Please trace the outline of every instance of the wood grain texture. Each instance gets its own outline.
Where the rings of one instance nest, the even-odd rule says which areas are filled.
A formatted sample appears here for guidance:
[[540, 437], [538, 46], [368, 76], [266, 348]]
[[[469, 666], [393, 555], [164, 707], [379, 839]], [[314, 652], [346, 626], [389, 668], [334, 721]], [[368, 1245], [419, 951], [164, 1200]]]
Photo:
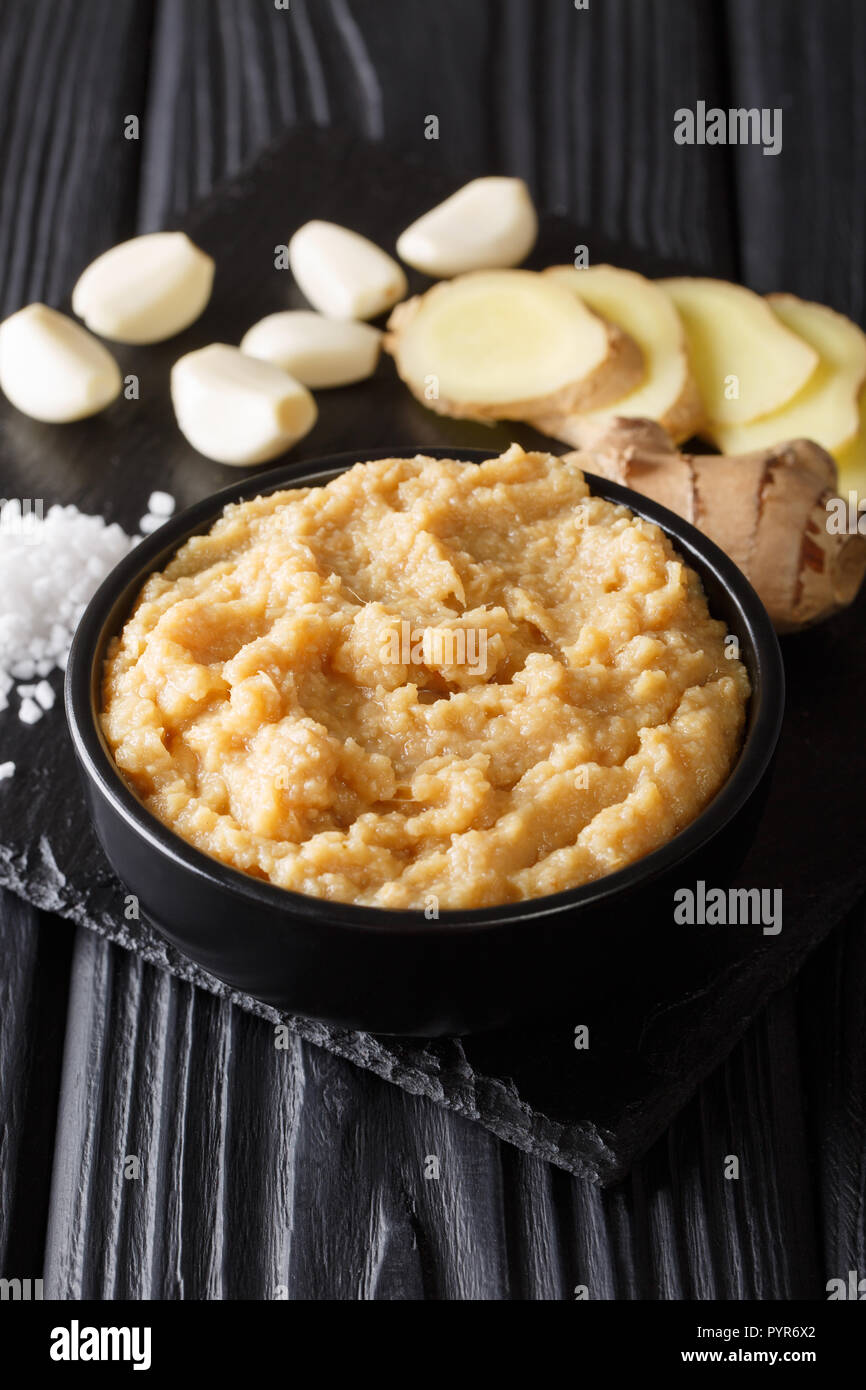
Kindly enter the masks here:
[[[137, 147], [122, 138], [123, 118], [135, 93], [143, 90], [149, 10], [129, 0], [91, 6], [90, 23], [83, 27], [73, 6], [40, 2], [26, 7], [7, 3], [0, 7], [0, 86], [4, 115], [0, 130], [3, 201], [0, 217], [0, 313], [6, 314], [35, 298], [57, 303], [88, 258], [130, 230], [138, 179]], [[0, 897], [0, 1273], [11, 1278], [36, 1278], [42, 1270], [72, 944], [67, 924], [38, 912], [4, 893]], [[118, 45], [126, 60], [115, 64], [106, 59]], [[9, 476], [0, 457], [0, 494]]]
[[[804, 1128], [794, 991], [779, 994], [741, 1045], [623, 1186], [606, 1193], [503, 1145], [474, 1125], [293, 1038], [279, 1048], [272, 1029], [82, 931], [76, 947], [47, 1252], [46, 1295], [59, 1298], [568, 1299], [583, 1284], [591, 1298], [816, 1298], [839, 1262], [861, 1253], [850, 1244], [820, 1253], [811, 1175], [814, 1153]], [[831, 1188], [839, 1198], [837, 1165], [851, 1162], [851, 1143], [835, 1147]], [[124, 1177], [124, 1161], [140, 1159], [140, 1178]], [[740, 1160], [739, 1180], [723, 1176], [731, 1155]], [[855, 1243], [859, 1208], [847, 1220]]]
[[42, 1267], [67, 1003], [67, 993], [72, 944], [67, 925], [39, 913], [6, 893], [0, 894], [0, 1276], [25, 1279], [39, 1277]]
[[[864, 1073], [866, 932], [860, 911], [794, 987], [781, 993], [626, 1184], [607, 1194], [500, 1143], [476, 1126], [299, 1041], [278, 1051], [272, 1029], [80, 930], [75, 939], [45, 1263], [46, 1293], [57, 1297], [570, 1299], [582, 1284], [593, 1298], [821, 1297], [826, 1277], [866, 1266]], [[580, 14], [565, 0], [466, 4], [412, 0], [387, 10], [380, 0], [293, 0], [288, 15], [256, 0], [165, 0], [155, 6], [90, 0], [64, 7], [40, 1], [0, 9], [0, 90], [13, 94], [0, 142], [15, 207], [0, 218], [5, 311], [36, 294], [59, 299], [90, 254], [129, 230], [163, 226], [280, 132], [296, 123], [350, 124], [399, 151], [442, 161], [438, 167], [525, 173], [547, 205], [610, 237], [732, 274], [741, 255], [744, 275], [761, 288], [822, 285], [839, 308], [862, 303], [862, 203], [854, 183], [821, 166], [819, 133], [801, 186], [789, 163], [747, 178], [725, 151], [677, 151], [665, 138], [676, 106], [728, 98], [728, 82], [774, 105], [773, 74], [813, 102], [819, 80], [789, 38], [782, 67], [779, 34], [807, 32], [813, 44], [825, 42], [815, 19], [782, 20], [779, 4], [718, 6], [678, 0], [605, 4]], [[3, 969], [0, 1020], [0, 1241], [2, 1274], [28, 1275], [41, 1240], [65, 1005], [68, 929], [4, 898], [0, 926]], [[795, 210], [808, 219], [815, 272], [777, 230]], [[143, 112], [141, 148], [115, 140], [116, 115]], [[849, 75], [832, 100], [850, 128], [860, 99]], [[439, 112], [443, 133], [435, 150], [422, 145], [423, 116]], [[855, 51], [840, 34], [826, 40], [822, 61], [833, 86], [832, 54]], [[721, 1166], [729, 1153], [741, 1158], [740, 1180], [726, 1183]], [[141, 1158], [141, 1178], [123, 1178], [125, 1156]], [[57, 246], [57, 209], [76, 233]], [[439, 1180], [423, 1177], [426, 1156], [439, 1157]], [[852, 251], [841, 255], [836, 225], [850, 230]]]
[[138, 174], [139, 146], [123, 137], [123, 116], [135, 110], [145, 79], [149, 8], [130, 0], [56, 5], [39, 0], [27, 5], [5, 3], [0, 9], [0, 88], [3, 94], [4, 119], [0, 128], [0, 168], [3, 172], [4, 215], [0, 219], [0, 264], [2, 268], [2, 311], [5, 315], [37, 296], [55, 304], [65, 297], [81, 269], [100, 250], [130, 232]]
[[[856, 0], [841, 0], [830, 5], [793, 5], [774, 0], [757, 7], [740, 0], [727, 0], [732, 105], [781, 108], [783, 125], [782, 153], [769, 157], [752, 148], [732, 152], [743, 278], [758, 291], [785, 290], [828, 303], [863, 324], [866, 316], [866, 276], [864, 272], [866, 213], [862, 192], [866, 178], [866, 98], [858, 70], [866, 39], [866, 14]], [[806, 1100], [802, 1123], [807, 1129], [811, 1172], [818, 1178], [817, 1227], [823, 1278], [847, 1278], [848, 1270], [866, 1272], [866, 1012], [863, 983], [866, 966], [866, 912], [861, 904], [835, 938], [824, 947], [801, 981], [798, 1038]], [[843, 669], [849, 643], [863, 641], [862, 632], [852, 632], [846, 640], [830, 639], [828, 655]], [[815, 883], [816, 895], [829, 894], [829, 883]], [[852, 846], [860, 831], [852, 826]]]
[[842, 932], [820, 949], [812, 968], [804, 974], [799, 994], [799, 1041], [806, 1088], [805, 1120], [813, 1172], [817, 1183], [822, 1261], [827, 1278], [847, 1278], [849, 1270], [866, 1271], [866, 993], [862, 987], [866, 968], [866, 912], [861, 908], [850, 917]]
[[866, 49], [866, 12], [858, 0], [835, 0], [829, 4], [790, 4], [783, 0], [769, 0], [757, 6], [746, 0], [727, 0], [733, 105], [781, 108], [783, 137], [781, 154], [767, 157], [754, 147], [732, 150], [743, 277], [759, 291], [785, 290], [825, 302], [863, 322], [866, 311], [866, 199], [866, 90], [861, 79], [863, 54]]

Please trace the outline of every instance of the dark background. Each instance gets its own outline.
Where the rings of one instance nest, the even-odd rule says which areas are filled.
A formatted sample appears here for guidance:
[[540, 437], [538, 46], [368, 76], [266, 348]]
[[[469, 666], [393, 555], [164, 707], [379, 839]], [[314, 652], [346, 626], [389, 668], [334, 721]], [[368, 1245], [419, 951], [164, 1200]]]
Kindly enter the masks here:
[[[810, 961], [797, 984], [782, 991], [626, 1183], [606, 1194], [498, 1141], [480, 1128], [295, 1039], [290, 1052], [275, 1052], [271, 1028], [91, 935], [5, 896], [0, 917], [0, 1274], [44, 1278], [51, 1297], [273, 1298], [280, 1285], [294, 1298], [569, 1298], [578, 1283], [594, 1298], [824, 1298], [827, 1279], [865, 1271], [866, 916], [861, 908]], [[35, 298], [62, 303], [82, 266], [112, 242], [171, 222], [290, 127], [346, 127], [441, 172], [522, 174], [545, 210], [567, 214], [592, 230], [591, 252], [622, 246], [767, 290], [784, 289], [821, 300], [863, 321], [866, 128], [866, 10], [854, 0], [631, 0], [591, 0], [587, 12], [561, 0], [292, 0], [286, 13], [267, 0], [5, 0], [0, 6], [0, 259], [4, 315]], [[783, 108], [783, 152], [674, 145], [672, 113], [696, 103]], [[153, 1181], [123, 1182], [122, 1156], [138, 1153]], [[741, 1180], [723, 1180], [723, 1156], [740, 1155]], [[141, 140], [123, 140], [125, 115], [139, 115]], [[423, 1180], [426, 1154], [440, 1156], [440, 1181]], [[423, 140], [426, 115], [439, 115], [439, 142]], [[862, 823], [851, 826], [851, 854], [862, 854]]]

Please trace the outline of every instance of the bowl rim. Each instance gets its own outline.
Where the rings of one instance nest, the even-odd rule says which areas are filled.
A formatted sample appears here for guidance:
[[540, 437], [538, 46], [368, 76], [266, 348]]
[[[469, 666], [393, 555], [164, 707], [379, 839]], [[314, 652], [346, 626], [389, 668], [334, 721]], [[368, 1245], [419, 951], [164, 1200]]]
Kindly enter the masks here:
[[74, 748], [85, 775], [115, 813], [155, 851], [212, 888], [231, 892], [288, 918], [327, 919], [330, 926], [363, 932], [431, 934], [484, 930], [572, 911], [622, 896], [659, 878], [719, 835], [752, 797], [770, 766], [781, 730], [785, 703], [784, 667], [778, 639], [765, 607], [746, 577], [721, 549], [683, 518], [631, 489], [586, 471], [590, 491], [660, 526], [692, 569], [712, 575], [730, 594], [749, 645], [760, 694], [757, 713], [752, 707], [739, 756], [725, 783], [700, 814], [672, 838], [642, 858], [589, 883], [532, 899], [472, 909], [443, 909], [429, 919], [421, 908], [380, 908], [307, 895], [252, 877], [190, 845], [148, 810], [122, 778], [99, 725], [96, 709], [106, 642], [119, 631], [148, 575], [163, 567], [186, 540], [209, 529], [227, 505], [277, 491], [322, 485], [356, 463], [388, 458], [435, 457], [478, 462], [501, 455], [498, 449], [405, 445], [335, 453], [306, 462], [296, 461], [243, 477], [182, 510], [139, 543], [111, 570], [92, 596], [77, 627], [70, 650], [64, 682], [65, 710]]

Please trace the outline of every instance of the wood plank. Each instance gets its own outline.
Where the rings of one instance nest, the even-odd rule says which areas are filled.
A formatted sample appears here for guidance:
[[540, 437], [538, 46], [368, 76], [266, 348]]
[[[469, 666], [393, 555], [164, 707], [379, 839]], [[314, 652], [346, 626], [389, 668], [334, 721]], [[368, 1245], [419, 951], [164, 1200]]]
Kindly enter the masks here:
[[739, 107], [779, 107], [782, 111], [783, 150], [777, 156], [764, 156], [759, 148], [747, 147], [733, 151], [743, 272], [746, 282], [761, 291], [791, 291], [823, 302], [866, 322], [866, 199], [866, 90], [862, 81], [862, 56], [866, 48], [866, 9], [856, 0], [834, 0], [833, 4], [790, 5], [789, 0], [766, 0], [758, 7], [747, 0], [727, 0], [733, 103]]
[[[149, 6], [132, 0], [114, 0], [111, 6], [91, 6], [90, 23], [82, 24], [78, 7], [33, 0], [29, 4], [0, 7], [0, 86], [4, 116], [0, 126], [0, 167], [3, 171], [3, 201], [0, 210], [0, 314], [5, 315], [36, 298], [59, 303], [82, 266], [91, 256], [130, 230], [138, 177], [139, 148], [123, 138], [123, 121], [144, 91]], [[9, 1278], [40, 1277], [42, 1270], [73, 936], [68, 925], [2, 893], [0, 897], [0, 1273]], [[98, 179], [101, 197], [92, 196]]]
[[41, 1277], [65, 1026], [67, 993], [72, 943], [68, 925], [49, 918], [5, 892], [0, 893], [0, 1276], [30, 1280]]
[[818, 954], [812, 968], [804, 974], [799, 993], [799, 1039], [805, 1086], [807, 1131], [813, 1171], [817, 1173], [822, 1249], [823, 1279], [840, 1278], [847, 1281], [849, 1271], [857, 1271], [858, 1279], [866, 1276], [866, 1045], [866, 1000], [862, 984], [866, 973], [866, 908], [861, 904], [845, 925]]
[[[569, 1299], [582, 1284], [591, 1298], [786, 1298], [819, 1296], [821, 1263], [815, 1245], [798, 1090], [793, 992], [784, 992], [625, 1185], [607, 1194], [499, 1143], [475, 1125], [294, 1039], [278, 1049], [273, 1029], [81, 932], [76, 954], [57, 1149], [46, 1295], [59, 1298], [104, 1297], [355, 1299]], [[730, 1153], [740, 1158], [740, 1180], [725, 1181], [723, 1164]], [[142, 1162], [140, 1179], [123, 1178], [123, 1161], [132, 1154]]]
[[[554, 1297], [583, 1282], [595, 1297], [812, 1297], [818, 1263], [809, 1233], [808, 1163], [798, 1142], [799, 1100], [785, 1058], [797, 1050], [789, 1008], [772, 1022], [785, 997], [676, 1123], [671, 1140], [658, 1146], [626, 1187], [607, 1195], [498, 1145], [476, 1127], [294, 1041], [287, 1056], [277, 1051], [267, 1028], [82, 933], [71, 1011], [49, 1250], [66, 1254], [48, 1268], [53, 1296], [271, 1296], [284, 1285], [293, 1297], [506, 1296], [502, 1268], [479, 1269], [480, 1255], [506, 1246], [511, 1297]], [[722, 1181], [721, 1166], [730, 1152], [741, 1158], [743, 1191]], [[143, 1161], [141, 1182], [121, 1181], [122, 1159], [132, 1153]], [[843, 1174], [862, 1141], [862, 1126], [838, 1151]], [[423, 1178], [423, 1160], [431, 1152], [440, 1158], [442, 1186]], [[833, 1135], [844, 1132], [848, 1088], [838, 1098]], [[844, 1229], [862, 1240], [862, 1223], [848, 1220]], [[768, 1034], [761, 1050], [753, 1040], [763, 1027]], [[560, 1233], [573, 1221], [572, 1246]], [[770, 1077], [756, 1094], [753, 1077]]]
[[[758, 290], [787, 290], [825, 302], [866, 324], [866, 202], [866, 96], [858, 67], [866, 42], [866, 12], [853, 0], [816, 7], [771, 0], [757, 7], [742, 0], [728, 0], [732, 90], [736, 106], [782, 108], [783, 152], [772, 157], [750, 148], [735, 151], [734, 165], [744, 276]], [[863, 1040], [866, 1033], [862, 986], [866, 945], [866, 909], [862, 903], [802, 977], [798, 1045], [802, 1062], [809, 1159], [818, 1178], [817, 1199], [824, 1282], [866, 1269], [866, 1114], [864, 1110]], [[841, 761], [823, 765], [828, 800], [845, 771]], [[846, 644], [837, 636], [828, 647], [847, 666]], [[832, 885], [818, 882], [815, 893], [824, 897]], [[862, 642], [862, 633], [852, 633], [850, 642]]]
[[149, 5], [132, 0], [88, 6], [85, 23], [77, 6], [57, 6], [49, 0], [34, 0], [26, 6], [6, 5], [0, 9], [0, 87], [4, 94], [4, 118], [0, 126], [0, 166], [4, 173], [4, 204], [0, 222], [0, 262], [3, 266], [2, 309], [4, 316], [38, 296], [56, 305], [67, 295], [80, 270], [96, 253], [131, 232], [140, 153], [139, 143], [124, 138], [124, 117], [139, 110], [145, 81]]

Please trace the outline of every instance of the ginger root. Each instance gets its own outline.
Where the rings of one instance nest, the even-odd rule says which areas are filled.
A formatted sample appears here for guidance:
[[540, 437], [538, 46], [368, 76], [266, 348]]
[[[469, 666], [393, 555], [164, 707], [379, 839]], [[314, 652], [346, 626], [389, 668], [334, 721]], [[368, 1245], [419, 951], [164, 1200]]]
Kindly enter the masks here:
[[596, 437], [584, 437], [582, 449], [566, 456], [577, 461], [581, 468], [627, 486], [669, 508], [700, 529], [735, 561], [761, 597], [778, 632], [790, 632], [824, 619], [853, 602], [866, 570], [866, 537], [858, 534], [837, 534], [828, 532], [826, 502], [838, 492], [835, 460], [819, 445], [803, 438], [739, 456], [680, 454], [667, 434], [653, 421], [619, 417], [600, 426]]
[[818, 353], [796, 332], [786, 326], [763, 297], [740, 285], [705, 277], [679, 277], [655, 282], [671, 296], [685, 327], [691, 365], [708, 417], [706, 435], [716, 444], [715, 427], [742, 425], [783, 407], [806, 385], [819, 363]]
[[803, 300], [788, 294], [767, 295], [767, 302], [784, 325], [800, 336], [818, 355], [818, 366], [803, 388], [781, 409], [741, 425], [717, 426], [713, 431], [714, 444], [724, 453], [740, 453], [772, 445], [780, 440], [808, 437], [836, 456], [856, 437], [859, 425], [858, 398], [866, 376], [866, 334], [848, 318], [826, 306]]
[[689, 361], [682, 321], [671, 297], [654, 282], [633, 271], [601, 264], [578, 269], [572, 266], [554, 266], [543, 272], [582, 299], [591, 310], [609, 323], [615, 323], [637, 343], [644, 359], [644, 374], [640, 381], [628, 392], [603, 409], [592, 412], [541, 416], [532, 422], [543, 432], [580, 449], [586, 431], [592, 438], [601, 420], [621, 416], [655, 419], [678, 444], [695, 435], [705, 423], [704, 408]]

